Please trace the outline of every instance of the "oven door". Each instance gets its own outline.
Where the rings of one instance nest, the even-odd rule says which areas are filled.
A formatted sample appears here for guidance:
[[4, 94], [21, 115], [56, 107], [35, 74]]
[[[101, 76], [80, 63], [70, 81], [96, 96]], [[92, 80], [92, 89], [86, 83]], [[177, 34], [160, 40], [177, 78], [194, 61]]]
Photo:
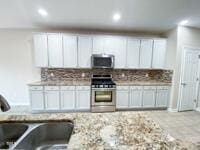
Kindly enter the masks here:
[[93, 106], [106, 105], [115, 105], [116, 93], [116, 89], [112, 88], [93, 88], [92, 91], [92, 104]]

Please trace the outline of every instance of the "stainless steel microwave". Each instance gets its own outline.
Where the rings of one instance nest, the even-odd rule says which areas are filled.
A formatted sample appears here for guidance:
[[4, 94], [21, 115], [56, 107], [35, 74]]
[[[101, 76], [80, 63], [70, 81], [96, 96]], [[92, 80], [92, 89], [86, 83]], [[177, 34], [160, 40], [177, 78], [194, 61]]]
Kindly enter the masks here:
[[106, 54], [94, 54], [91, 56], [91, 60], [92, 68], [114, 68], [114, 55]]

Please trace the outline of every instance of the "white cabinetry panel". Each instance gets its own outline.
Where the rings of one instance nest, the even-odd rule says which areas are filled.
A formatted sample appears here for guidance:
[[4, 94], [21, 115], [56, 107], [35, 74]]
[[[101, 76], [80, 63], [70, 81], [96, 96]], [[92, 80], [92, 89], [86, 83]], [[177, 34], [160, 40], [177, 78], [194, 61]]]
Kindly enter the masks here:
[[162, 39], [158, 40], [154, 40], [153, 49], [153, 57], [152, 64], [152, 68], [157, 68], [161, 69], [165, 67], [166, 47], [166, 41], [165, 39]]
[[48, 37], [48, 42], [49, 58], [49, 66], [52, 67], [63, 67], [63, 54], [62, 39], [62, 35], [60, 34], [49, 34]]
[[48, 110], [59, 110], [60, 108], [60, 95], [59, 91], [45, 91], [45, 109]]
[[142, 87], [131, 87], [130, 90], [130, 106], [131, 108], [135, 108], [142, 107]]
[[118, 86], [117, 88], [116, 95], [116, 108], [128, 108], [129, 106], [129, 87], [128, 86], [124, 86], [122, 87]]
[[45, 34], [35, 34], [33, 38], [34, 38], [34, 54], [35, 66], [38, 67], [48, 67], [48, 55], [47, 40], [47, 35]]
[[64, 66], [66, 68], [76, 68], [77, 66], [77, 62], [78, 50], [77, 43], [78, 45], [77, 41], [77, 37], [76, 36], [64, 35], [63, 38], [63, 50]]
[[167, 87], [162, 89], [161, 87], [161, 89], [157, 88], [156, 97], [156, 107], [167, 107], [168, 106], [169, 92], [169, 88]]
[[102, 36], [94, 36], [93, 39], [93, 52], [91, 53], [96, 54], [100, 54], [107, 53], [104, 51], [105, 43], [105, 38]]
[[143, 107], [155, 107], [156, 89], [155, 87], [147, 86], [145, 86], [143, 90]]
[[138, 39], [130, 39], [130, 37], [127, 41], [127, 63], [126, 61], [127, 65], [127, 68], [139, 68], [139, 64], [140, 50], [140, 40]]
[[44, 94], [42, 90], [31, 90], [30, 93], [31, 106], [31, 110], [35, 111], [44, 110]]
[[61, 93], [61, 109], [64, 110], [74, 110], [75, 108], [75, 90], [62, 90]]
[[88, 36], [79, 36], [78, 41], [78, 63], [80, 68], [89, 68], [91, 67], [91, 63], [92, 47], [92, 37]]
[[142, 41], [141, 39], [140, 54], [140, 68], [151, 68], [152, 60], [152, 52], [153, 44], [153, 40], [147, 39], [143, 39]]
[[90, 89], [89, 91], [90, 87], [89, 86], [85, 86], [85, 88], [82, 86], [78, 87], [80, 86], [77, 86], [76, 95], [76, 109], [81, 110], [81, 109], [88, 110], [90, 109]]

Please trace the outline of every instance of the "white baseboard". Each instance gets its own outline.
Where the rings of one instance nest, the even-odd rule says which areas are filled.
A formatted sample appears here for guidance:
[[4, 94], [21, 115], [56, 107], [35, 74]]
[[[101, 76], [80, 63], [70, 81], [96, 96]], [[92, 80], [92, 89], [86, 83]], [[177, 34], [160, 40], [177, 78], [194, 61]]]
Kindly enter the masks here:
[[200, 107], [197, 107], [195, 110], [199, 112], [200, 112]]
[[177, 107], [176, 109], [170, 108], [166, 109], [169, 111], [167, 112], [178, 112], [178, 111]]

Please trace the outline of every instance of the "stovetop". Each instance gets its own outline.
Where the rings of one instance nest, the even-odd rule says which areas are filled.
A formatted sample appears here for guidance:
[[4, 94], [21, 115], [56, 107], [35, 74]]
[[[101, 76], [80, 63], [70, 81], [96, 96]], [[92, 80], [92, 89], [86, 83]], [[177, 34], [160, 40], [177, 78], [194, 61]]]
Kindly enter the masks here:
[[112, 76], [110, 75], [93, 75], [91, 85], [92, 83], [92, 88], [115, 88], [116, 86], [116, 85], [112, 80]]

